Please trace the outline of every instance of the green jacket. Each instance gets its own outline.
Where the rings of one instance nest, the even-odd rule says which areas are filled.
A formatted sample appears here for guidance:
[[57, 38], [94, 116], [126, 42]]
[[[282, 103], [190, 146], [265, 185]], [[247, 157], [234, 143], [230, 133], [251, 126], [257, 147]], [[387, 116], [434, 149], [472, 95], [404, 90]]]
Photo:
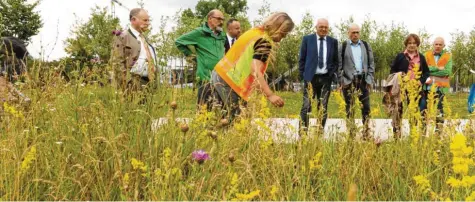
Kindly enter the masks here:
[[203, 81], [210, 81], [210, 75], [214, 68], [217, 63], [221, 60], [224, 55], [225, 50], [224, 45], [226, 38], [226, 34], [222, 31], [216, 34], [208, 27], [207, 23], [203, 23], [203, 25], [179, 37], [175, 42], [177, 48], [187, 56], [194, 54], [196, 55], [197, 64], [197, 68], [196, 75], [198, 80]]

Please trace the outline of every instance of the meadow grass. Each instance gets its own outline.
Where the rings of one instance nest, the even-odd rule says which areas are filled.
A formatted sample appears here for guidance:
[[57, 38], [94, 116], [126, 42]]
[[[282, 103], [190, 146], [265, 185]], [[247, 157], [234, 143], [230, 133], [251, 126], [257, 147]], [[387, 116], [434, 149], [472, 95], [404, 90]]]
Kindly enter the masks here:
[[[473, 156], [473, 126], [468, 123], [463, 135], [456, 135], [454, 124], [448, 124], [441, 136], [432, 135], [425, 136], [413, 131], [410, 137], [396, 141], [379, 142], [354, 140], [345, 133], [340, 141], [324, 140], [319, 134], [303, 135], [296, 143], [282, 143], [265, 136], [267, 131], [272, 131], [261, 122], [257, 122], [261, 129], [250, 123], [253, 118], [286, 117], [296, 117], [300, 109], [301, 95], [297, 93], [279, 92], [287, 102], [283, 109], [271, 108], [265, 98], [255, 94], [249, 103], [241, 118], [231, 125], [223, 125], [214, 111], [196, 113], [195, 92], [188, 89], [175, 89], [161, 85], [148, 96], [145, 104], [126, 97], [106, 82], [87, 82], [87, 78], [80, 76], [66, 82], [52, 72], [41, 76], [33, 70], [30, 80], [22, 88], [33, 100], [27, 108], [15, 103], [7, 103], [8, 110], [2, 112], [0, 126], [0, 200], [347, 200], [461, 200], [470, 199], [475, 182]], [[453, 119], [458, 112], [460, 117], [472, 118], [463, 112], [465, 95], [450, 95], [447, 104], [452, 110], [447, 111], [447, 119]], [[168, 117], [171, 121], [155, 131], [151, 131], [151, 121], [159, 117]], [[191, 153], [201, 149], [208, 153], [210, 158], [199, 161]], [[330, 100], [330, 116], [337, 114], [339, 103]], [[174, 117], [192, 117], [194, 121], [187, 123], [173, 121]], [[378, 106], [380, 95], [375, 93], [372, 97], [372, 106]], [[173, 110], [168, 104], [172, 101], [177, 101], [177, 109]], [[409, 109], [404, 116], [412, 117]], [[414, 130], [421, 125], [411, 125]]]

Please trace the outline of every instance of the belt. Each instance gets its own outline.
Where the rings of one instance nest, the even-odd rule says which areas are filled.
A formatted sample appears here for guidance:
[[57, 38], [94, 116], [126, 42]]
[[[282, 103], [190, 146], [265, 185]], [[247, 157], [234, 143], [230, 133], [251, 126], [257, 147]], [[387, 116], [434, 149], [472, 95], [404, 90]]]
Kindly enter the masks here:
[[328, 73], [324, 73], [326, 74], [314, 74], [317, 76], [324, 77], [328, 77], [331, 75]]
[[135, 74], [132, 75], [137, 78], [138, 78], [147, 82], [149, 82], [149, 78], [148, 77]]

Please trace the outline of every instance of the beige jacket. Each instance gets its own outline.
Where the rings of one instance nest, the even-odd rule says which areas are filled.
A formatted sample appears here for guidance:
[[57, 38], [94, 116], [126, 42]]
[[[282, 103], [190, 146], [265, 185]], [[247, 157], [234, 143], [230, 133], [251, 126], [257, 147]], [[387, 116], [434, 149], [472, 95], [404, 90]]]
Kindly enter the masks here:
[[130, 29], [128, 29], [114, 36], [112, 55], [111, 53], [111, 62], [114, 75], [114, 78], [119, 86], [125, 87], [126, 83], [131, 79], [130, 71], [135, 62], [138, 58], [140, 54], [141, 49], [141, 45], [137, 38]]

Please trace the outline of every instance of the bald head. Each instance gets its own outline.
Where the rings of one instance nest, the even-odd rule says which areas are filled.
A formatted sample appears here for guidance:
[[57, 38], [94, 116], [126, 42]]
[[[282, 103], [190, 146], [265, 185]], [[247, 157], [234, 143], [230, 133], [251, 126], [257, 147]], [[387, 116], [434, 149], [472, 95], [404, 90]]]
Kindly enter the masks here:
[[434, 40], [433, 45], [434, 53], [438, 54], [442, 52], [442, 51], [445, 47], [445, 42], [444, 38], [440, 37], [436, 37]]
[[328, 20], [324, 18], [321, 18], [317, 20], [316, 29], [317, 33], [319, 36], [320, 37], [324, 37], [328, 35], [329, 28], [329, 24]]
[[354, 23], [351, 23], [348, 28], [348, 37], [352, 42], [356, 44], [360, 39], [361, 30], [359, 25]]
[[220, 15], [223, 16], [223, 14], [220, 10], [216, 9], [214, 9], [210, 11], [207, 15], [207, 19], [210, 19], [208, 18], [212, 17], [216, 15]]
[[207, 16], [207, 22], [210, 29], [216, 32], [218, 31], [222, 31], [222, 27], [224, 22], [224, 17], [223, 13], [220, 10], [214, 9], [210, 11]]
[[129, 16], [129, 20], [132, 20], [133, 17], [138, 16], [141, 12], [145, 12], [147, 11], [141, 8], [135, 8], [131, 10]]
[[129, 15], [131, 26], [136, 30], [141, 33], [147, 30], [150, 25], [150, 17], [148, 13], [145, 9], [139, 8], [135, 8], [131, 10]]

